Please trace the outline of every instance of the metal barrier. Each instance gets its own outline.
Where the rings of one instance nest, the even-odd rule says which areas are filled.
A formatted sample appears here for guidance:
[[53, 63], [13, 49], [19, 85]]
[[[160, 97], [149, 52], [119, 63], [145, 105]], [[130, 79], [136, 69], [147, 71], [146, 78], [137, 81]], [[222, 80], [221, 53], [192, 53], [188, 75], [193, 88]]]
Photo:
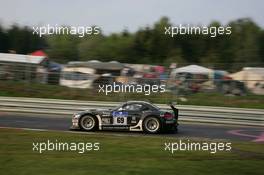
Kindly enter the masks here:
[[[54, 114], [59, 115], [69, 115], [69, 117], [74, 113], [83, 110], [94, 108], [109, 108], [117, 106], [120, 102], [93, 101], [87, 101], [65, 100], [51, 99], [35, 98], [13, 97], [0, 97], [0, 111], [11, 112], [37, 113], [50, 115]], [[179, 111], [179, 121], [194, 122], [207, 123], [226, 124], [250, 125], [255, 126], [264, 126], [264, 110], [260, 109], [233, 108], [219, 107], [199, 106], [185, 105], [178, 105]], [[155, 104], [159, 107], [163, 109], [170, 109], [170, 107], [164, 104]]]

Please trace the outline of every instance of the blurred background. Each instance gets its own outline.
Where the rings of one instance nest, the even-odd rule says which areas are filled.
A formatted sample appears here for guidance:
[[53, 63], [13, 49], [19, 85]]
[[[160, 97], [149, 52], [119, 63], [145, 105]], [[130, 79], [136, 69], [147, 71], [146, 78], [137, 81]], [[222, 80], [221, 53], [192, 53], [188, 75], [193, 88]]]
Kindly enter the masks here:
[[[191, 0], [185, 2], [175, 1], [119, 1], [104, 1], [96, 2], [80, 0], [76, 2], [46, 1], [45, 2], [28, 0], [23, 3], [17, 0], [11, 0], [7, 2], [1, 2], [0, 13], [0, 96], [16, 96], [105, 101], [145, 100], [157, 103], [167, 103], [172, 100], [182, 104], [264, 108], [264, 16], [261, 8], [264, 3], [256, 0], [252, 1], [228, 1], [214, 2], [206, 0], [202, 3]], [[81, 39], [78, 35], [48, 35], [41, 37], [34, 35], [32, 27], [48, 24], [57, 24], [63, 26], [98, 26], [102, 29], [100, 35], [87, 35]], [[173, 37], [164, 34], [164, 27], [177, 26], [181, 24], [189, 24], [197, 26], [232, 26], [232, 35], [219, 35], [215, 38], [205, 35], [180, 35]], [[127, 93], [112, 93], [108, 95], [98, 93], [98, 84], [111, 84], [115, 82], [132, 85], [141, 84], [159, 85], [166, 84], [166, 92], [148, 95]]]

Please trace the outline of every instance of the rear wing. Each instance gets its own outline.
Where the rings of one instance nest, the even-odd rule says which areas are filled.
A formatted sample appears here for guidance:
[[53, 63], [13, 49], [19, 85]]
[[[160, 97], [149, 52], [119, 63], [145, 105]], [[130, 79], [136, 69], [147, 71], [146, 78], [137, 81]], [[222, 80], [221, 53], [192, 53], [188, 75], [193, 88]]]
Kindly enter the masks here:
[[171, 109], [173, 110], [176, 121], [178, 124], [178, 118], [179, 110], [172, 104], [170, 104]]

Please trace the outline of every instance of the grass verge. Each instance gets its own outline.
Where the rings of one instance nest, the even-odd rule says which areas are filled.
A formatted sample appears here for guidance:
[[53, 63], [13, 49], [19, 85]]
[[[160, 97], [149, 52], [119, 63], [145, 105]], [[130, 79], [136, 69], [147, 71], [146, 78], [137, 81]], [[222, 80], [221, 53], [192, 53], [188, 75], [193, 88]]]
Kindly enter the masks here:
[[[83, 134], [55, 132], [43, 132], [29, 131], [10, 129], [0, 129], [0, 170], [6, 174], [23, 174], [27, 175], [44, 174], [52, 174], [56, 175], [65, 174], [83, 175], [91, 174], [95, 175], [100, 174], [106, 175], [107, 174], [119, 175], [134, 174], [145, 174], [149, 175], [162, 174], [191, 174], [208, 174], [212, 175], [229, 174], [263, 174], [264, 158], [264, 154], [263, 145], [247, 142], [237, 143], [232, 143], [232, 152], [219, 152], [212, 154], [208, 152], [194, 151], [190, 152], [186, 151], [179, 151], [172, 154], [168, 151], [164, 151], [164, 142], [177, 142], [180, 138], [170, 138], [142, 136], [143, 137], [127, 136], [121, 136], [97, 134]], [[32, 151], [32, 142], [44, 142], [48, 140], [64, 142], [100, 142], [100, 151], [87, 152], [83, 154], [67, 151], [63, 152], [57, 151], [51, 151], [40, 154]], [[216, 142], [212, 140], [206, 140], [209, 142]], [[193, 139], [193, 141], [202, 141]]]

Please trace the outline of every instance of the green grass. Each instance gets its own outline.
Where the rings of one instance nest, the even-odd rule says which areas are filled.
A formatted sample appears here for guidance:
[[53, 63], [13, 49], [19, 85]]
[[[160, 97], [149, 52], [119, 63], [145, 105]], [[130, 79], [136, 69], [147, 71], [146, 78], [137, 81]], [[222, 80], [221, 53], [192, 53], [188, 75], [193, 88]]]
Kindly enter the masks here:
[[[179, 151], [172, 154], [164, 150], [164, 142], [177, 142], [180, 138], [167, 138], [160, 136], [141, 136], [143, 137], [126, 136], [104, 135], [103, 133], [93, 134], [66, 133], [58, 132], [44, 132], [28, 131], [9, 129], [0, 129], [0, 172], [7, 174], [23, 174], [27, 175], [44, 174], [54, 174], [58, 175], [63, 174], [85, 175], [90, 174], [95, 175], [100, 174], [104, 175], [111, 174], [115, 175], [138, 174], [154, 175], [157, 174], [182, 174], [186, 175], [201, 174], [208, 174], [212, 175], [223, 174], [237, 174], [241, 175], [246, 174], [263, 174], [264, 156], [263, 144], [259, 144], [247, 142], [232, 143], [232, 152], [219, 152], [212, 154], [208, 152], [194, 151], [190, 152], [186, 151]], [[32, 151], [32, 142], [46, 142], [48, 139], [52, 141], [57, 140], [61, 142], [100, 142], [100, 151], [94, 151], [81, 154], [75, 152], [61, 152], [57, 151], [49, 152], [45, 152], [41, 154]], [[193, 141], [202, 141], [193, 138]], [[208, 142], [214, 140], [207, 140]]]
[[[26, 97], [50, 98], [61, 99], [79, 100], [98, 101], [115, 101], [138, 100], [146, 100], [155, 103], [167, 103], [172, 100], [175, 101], [178, 97], [170, 93], [161, 93], [148, 95], [132, 93], [113, 93], [106, 95], [103, 93], [98, 93], [98, 88], [97, 90], [85, 89], [74, 89], [57, 85], [50, 85], [33, 83], [29, 83], [6, 81], [0, 81], [0, 96]], [[178, 101], [179, 104], [186, 105], [193, 105], [216, 106], [230, 107], [253, 108], [264, 109], [264, 95], [257, 95], [249, 94], [245, 96], [226, 96], [222, 94], [216, 93], [197, 93], [195, 94], [185, 95], [186, 101]]]

